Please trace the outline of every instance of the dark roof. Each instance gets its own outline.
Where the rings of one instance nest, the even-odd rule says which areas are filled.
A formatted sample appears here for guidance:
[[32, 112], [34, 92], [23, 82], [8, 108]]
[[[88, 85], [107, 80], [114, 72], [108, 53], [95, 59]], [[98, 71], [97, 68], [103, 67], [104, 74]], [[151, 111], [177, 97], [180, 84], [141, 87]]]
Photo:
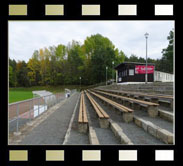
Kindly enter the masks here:
[[[146, 65], [146, 63], [135, 62], [124, 62], [114, 67], [114, 69], [117, 69], [122, 66], [126, 64], [131, 64], [142, 65]], [[149, 65], [156, 65], [153, 63], [147, 63]]]

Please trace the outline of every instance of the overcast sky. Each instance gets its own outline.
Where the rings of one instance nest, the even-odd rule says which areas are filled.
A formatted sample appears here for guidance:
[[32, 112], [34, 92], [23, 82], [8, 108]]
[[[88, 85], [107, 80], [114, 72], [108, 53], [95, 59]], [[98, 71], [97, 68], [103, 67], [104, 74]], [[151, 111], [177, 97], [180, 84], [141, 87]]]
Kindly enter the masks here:
[[82, 45], [87, 36], [99, 33], [104, 36], [109, 38], [118, 49], [123, 51], [128, 57], [132, 54], [134, 54], [139, 57], [145, 57], [145, 39], [144, 35], [147, 31], [149, 33], [148, 44], [148, 57], [156, 59], [157, 58], [161, 58], [162, 54], [161, 53], [162, 49], [167, 47], [168, 43], [167, 37], [169, 33], [174, 27], [174, 21], [9, 21], [9, 55], [11, 59], [28, 61], [32, 56], [34, 50], [38, 50], [41, 48], [62, 44], [66, 45], [73, 40], [81, 41]]

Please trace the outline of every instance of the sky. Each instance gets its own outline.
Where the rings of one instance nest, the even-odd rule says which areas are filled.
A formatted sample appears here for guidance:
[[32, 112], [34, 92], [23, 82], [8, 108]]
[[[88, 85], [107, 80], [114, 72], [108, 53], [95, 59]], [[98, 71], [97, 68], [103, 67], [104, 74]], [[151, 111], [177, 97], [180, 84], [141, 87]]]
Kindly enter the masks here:
[[174, 21], [9, 21], [9, 58], [17, 60], [23, 60], [27, 62], [31, 58], [34, 51], [46, 47], [53, 46], [57, 46], [58, 44], [62, 44], [66, 45], [73, 40], [79, 41], [82, 45], [86, 37], [87, 37], [98, 33], [110, 39], [116, 48], [123, 51], [128, 57], [132, 54], [136, 55], [136, 56], [145, 58], [146, 54], [146, 42], [144, 34], [147, 32], [149, 34], [148, 41], [148, 57], [155, 59], [163, 57], [161, 51], [168, 46], [168, 42], [167, 37], [169, 33], [174, 27]]

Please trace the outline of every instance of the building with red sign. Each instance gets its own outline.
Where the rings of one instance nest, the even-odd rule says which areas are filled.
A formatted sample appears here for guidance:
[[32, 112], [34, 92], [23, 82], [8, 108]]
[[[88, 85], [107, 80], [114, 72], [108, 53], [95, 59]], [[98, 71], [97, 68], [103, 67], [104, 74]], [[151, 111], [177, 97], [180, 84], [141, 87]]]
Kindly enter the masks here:
[[[116, 81], [117, 83], [130, 82], [145, 82], [146, 66], [146, 64], [145, 63], [131, 62], [124, 62], [115, 67], [116, 73]], [[154, 82], [154, 75], [155, 65], [151, 63], [148, 63], [147, 68], [148, 78], [148, 82]]]

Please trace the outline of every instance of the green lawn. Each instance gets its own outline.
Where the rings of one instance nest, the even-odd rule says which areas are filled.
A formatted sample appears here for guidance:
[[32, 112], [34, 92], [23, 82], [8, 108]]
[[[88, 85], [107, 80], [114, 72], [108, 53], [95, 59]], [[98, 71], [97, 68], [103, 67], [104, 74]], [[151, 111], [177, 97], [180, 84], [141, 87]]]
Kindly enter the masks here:
[[39, 90], [45, 90], [49, 91], [53, 93], [59, 93], [64, 92], [65, 87], [66, 88], [71, 89], [78, 89], [81, 87], [77, 85], [68, 85], [66, 86], [39, 86], [24, 88], [26, 87], [10, 88], [9, 89], [9, 103], [11, 103], [24, 100], [28, 99], [33, 98], [33, 96], [32, 91]]
[[10, 89], [9, 94], [9, 103], [11, 103], [24, 100], [33, 98], [33, 96], [32, 91], [27, 91], [13, 90], [11, 91]]

